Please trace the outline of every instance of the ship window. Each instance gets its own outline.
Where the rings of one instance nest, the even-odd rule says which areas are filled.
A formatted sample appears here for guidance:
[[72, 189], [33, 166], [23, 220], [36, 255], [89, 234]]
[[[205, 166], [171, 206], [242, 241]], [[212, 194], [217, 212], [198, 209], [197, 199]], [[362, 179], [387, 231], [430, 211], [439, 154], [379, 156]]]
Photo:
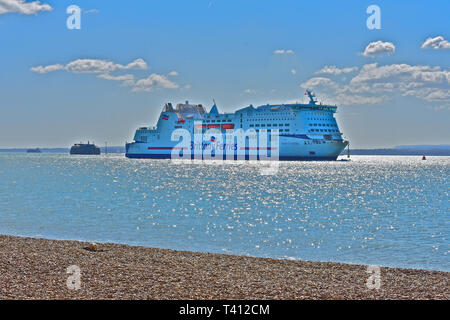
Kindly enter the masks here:
[[267, 127], [271, 127], [271, 124], [267, 124]]
[[279, 129], [279, 132], [283, 132], [283, 129]]
[[289, 124], [285, 124], [285, 126], [289, 126]]
[[182, 128], [182, 126], [175, 126], [175, 129]]
[[274, 127], [278, 126], [276, 125], [278, 124], [273, 124]]
[[265, 124], [261, 124], [261, 127], [265, 127]]
[[250, 124], [250, 127], [254, 127], [254, 125], [252, 124]]
[[210, 123], [210, 120], [207, 120], [204, 122], [209, 123]]

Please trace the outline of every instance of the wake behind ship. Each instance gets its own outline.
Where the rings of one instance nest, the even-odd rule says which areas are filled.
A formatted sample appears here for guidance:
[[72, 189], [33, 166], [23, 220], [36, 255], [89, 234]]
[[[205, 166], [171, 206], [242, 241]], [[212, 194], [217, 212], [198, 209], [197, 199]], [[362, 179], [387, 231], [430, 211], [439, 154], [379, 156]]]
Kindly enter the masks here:
[[[185, 104], [178, 104], [175, 109], [170, 102], [165, 105], [158, 120], [156, 128], [142, 127], [136, 130], [133, 143], [126, 143], [126, 158], [143, 158], [166, 159], [171, 158], [174, 150], [187, 148], [178, 148], [178, 140], [172, 142], [172, 135], [175, 129], [186, 129], [194, 138], [194, 132], [204, 134], [206, 141], [202, 141], [200, 149], [204, 149], [206, 144], [213, 144], [217, 140], [226, 141], [226, 139], [217, 139], [217, 134], [224, 136], [228, 132], [239, 129], [249, 132], [250, 131], [261, 135], [260, 131], [269, 134], [273, 130], [277, 129], [279, 134], [278, 149], [278, 160], [335, 160], [348, 144], [343, 138], [334, 115], [338, 106], [318, 104], [311, 91], [307, 90], [305, 94], [310, 98], [309, 104], [297, 104], [264, 105], [256, 108], [251, 105], [231, 113], [220, 113], [215, 103], [208, 113], [202, 105], [190, 105], [187, 100]], [[258, 145], [255, 149], [248, 145], [242, 146], [232, 145], [234, 150], [240, 149], [245, 150], [245, 159], [249, 159], [250, 153], [255, 152], [258, 159], [263, 158], [274, 149], [269, 143], [268, 147], [260, 147], [260, 138], [258, 138]], [[192, 138], [190, 149], [191, 158], [195, 158], [195, 142]], [[207, 135], [207, 131], [214, 128], [215, 135]], [[227, 146], [222, 146], [225, 150]]]

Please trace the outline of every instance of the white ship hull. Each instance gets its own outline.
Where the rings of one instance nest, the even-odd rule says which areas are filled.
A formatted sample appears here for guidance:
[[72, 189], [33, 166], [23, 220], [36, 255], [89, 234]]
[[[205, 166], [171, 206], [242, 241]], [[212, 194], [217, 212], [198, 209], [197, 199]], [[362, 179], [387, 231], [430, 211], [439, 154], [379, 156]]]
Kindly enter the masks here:
[[[348, 144], [348, 141], [327, 141], [326, 143], [314, 144], [304, 144], [305, 139], [286, 137], [279, 137], [279, 152], [277, 158], [268, 150], [256, 150], [251, 156], [249, 151], [245, 149], [244, 159], [248, 160], [252, 157], [257, 159], [297, 161], [316, 161], [325, 160], [329, 161], [336, 160]], [[133, 142], [126, 145], [126, 156], [129, 158], [172, 159], [172, 154], [176, 147], [175, 141], [172, 145], [165, 144], [159, 145], [152, 143]], [[194, 150], [188, 150], [191, 159], [210, 159], [209, 154], [205, 156], [204, 153], [198, 152]], [[238, 159], [239, 154], [235, 151], [232, 155], [234, 160]], [[222, 159], [227, 159], [225, 152], [223, 152]], [[221, 158], [218, 155], [217, 159]]]
[[[220, 114], [215, 104], [208, 113], [202, 105], [178, 104], [174, 109], [170, 103], [165, 105], [155, 128], [141, 127], [136, 131], [133, 143], [126, 143], [126, 157], [131, 158], [147, 158], [160, 159], [177, 158], [182, 155], [184, 159], [222, 159], [231, 160], [236, 159], [283, 160], [335, 160], [349, 143], [343, 139], [334, 116], [337, 106], [317, 104], [312, 93], [307, 91], [310, 98], [310, 104], [296, 104], [266, 105], [256, 108], [251, 105], [231, 113]], [[245, 139], [253, 137], [253, 142], [246, 140], [239, 140], [238, 134]], [[233, 134], [232, 141], [226, 138]], [[180, 141], [184, 141], [184, 145], [180, 148]], [[177, 132], [182, 132], [180, 137]], [[277, 139], [274, 143], [273, 137]]]

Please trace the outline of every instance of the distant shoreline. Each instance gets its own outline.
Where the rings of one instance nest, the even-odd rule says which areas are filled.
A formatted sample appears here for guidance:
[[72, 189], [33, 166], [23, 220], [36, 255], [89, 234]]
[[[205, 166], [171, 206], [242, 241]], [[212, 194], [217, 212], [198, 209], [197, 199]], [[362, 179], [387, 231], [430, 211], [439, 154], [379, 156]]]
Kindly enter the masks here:
[[[42, 154], [43, 153], [65, 153], [69, 154], [70, 148], [39, 148]], [[32, 149], [30, 148], [3, 148], [5, 149], [0, 149], [0, 153], [26, 153], [28, 149]], [[108, 146], [107, 151], [107, 153], [125, 153], [125, 147], [119, 146]], [[105, 147], [100, 147], [101, 153], [105, 155], [106, 151]]]
[[[340, 263], [287, 260], [159, 249], [108, 243], [98, 244], [94, 249], [90, 243], [75, 241], [39, 239], [0, 235], [0, 299], [296, 299], [450, 299], [449, 272], [380, 267], [381, 286], [377, 289], [367, 287], [367, 280], [370, 275], [366, 266]], [[70, 275], [67, 271], [68, 266], [75, 266], [80, 269], [80, 290], [72, 290], [67, 287], [67, 280]]]
[[[362, 148], [350, 149], [350, 155], [373, 155], [414, 156], [450, 156], [450, 145], [427, 145], [409, 146], [399, 146], [391, 148], [376, 148], [364, 149]], [[69, 153], [70, 149], [68, 148], [40, 148], [42, 153]], [[125, 147], [121, 146], [108, 146], [107, 153], [124, 154], [125, 152]], [[0, 153], [12, 152], [21, 153], [26, 153], [29, 148], [6, 148], [0, 149]], [[100, 147], [102, 154], [106, 153], [105, 147]], [[347, 155], [347, 150], [346, 148], [340, 155]]]
[[[381, 155], [404, 156], [424, 156], [422, 155], [429, 156], [450, 156], [450, 148], [441, 150], [425, 149], [398, 149], [392, 148], [394, 149], [350, 149], [350, 155]], [[345, 156], [347, 153], [347, 149], [340, 154]]]

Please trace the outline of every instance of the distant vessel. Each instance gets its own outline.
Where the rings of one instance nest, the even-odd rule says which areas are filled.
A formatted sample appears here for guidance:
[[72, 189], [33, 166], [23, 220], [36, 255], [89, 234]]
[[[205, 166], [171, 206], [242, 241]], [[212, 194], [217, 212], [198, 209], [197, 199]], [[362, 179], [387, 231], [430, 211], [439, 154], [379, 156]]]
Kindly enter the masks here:
[[27, 149], [27, 153], [41, 153], [42, 151], [38, 148], [29, 148], [31, 149]]
[[73, 145], [70, 150], [70, 154], [73, 155], [100, 155], [100, 148], [96, 146], [94, 145], [96, 144], [90, 144], [88, 140], [88, 143], [86, 144], [81, 143]]
[[[348, 144], [343, 138], [334, 115], [338, 107], [331, 105], [318, 104], [312, 91], [307, 90], [305, 94], [309, 97], [309, 103], [305, 104], [298, 103], [292, 104], [264, 105], [256, 108], [251, 105], [232, 113], [220, 114], [215, 103], [208, 113], [202, 105], [190, 105], [187, 100], [185, 104], [180, 103], [174, 109], [171, 103], [167, 103], [163, 109], [155, 128], [141, 127], [136, 131], [133, 143], [126, 143], [126, 158], [170, 158], [173, 150], [190, 153], [193, 159], [197, 149], [204, 149], [210, 144], [219, 140], [217, 135], [200, 143], [198, 148], [196, 142], [191, 139], [190, 148], [182, 147], [177, 147], [178, 141], [172, 140], [172, 133], [177, 129], [184, 129], [192, 135], [196, 131], [206, 135], [209, 129], [214, 129], [220, 135], [224, 136], [230, 131], [241, 129], [248, 132], [265, 132], [269, 134], [276, 129], [279, 133], [279, 160], [335, 160]], [[249, 159], [250, 150], [255, 150], [259, 160], [265, 153], [275, 149], [271, 145], [264, 147], [254, 147], [222, 144], [218, 147], [224, 149], [245, 150], [245, 159]]]

